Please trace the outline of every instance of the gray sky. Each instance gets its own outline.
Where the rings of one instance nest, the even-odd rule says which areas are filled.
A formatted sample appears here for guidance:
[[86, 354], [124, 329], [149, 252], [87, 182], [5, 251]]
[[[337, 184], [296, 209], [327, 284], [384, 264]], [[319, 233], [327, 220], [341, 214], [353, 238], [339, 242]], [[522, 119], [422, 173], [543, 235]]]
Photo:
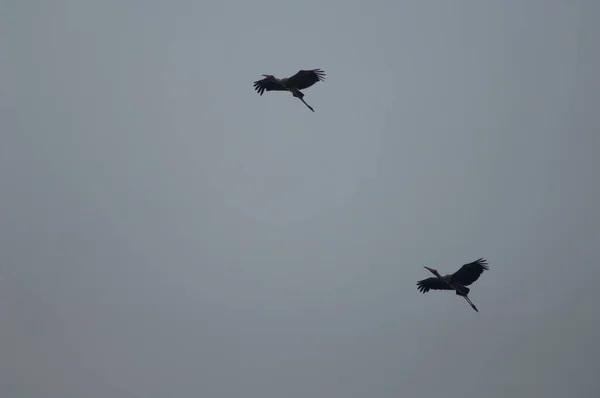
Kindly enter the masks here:
[[[600, 165], [599, 2], [592, 0], [421, 1], [306, 1], [7, 0], [0, 7], [0, 395], [8, 397], [76, 398], [141, 397], [347, 398], [352, 397], [590, 397], [598, 387], [598, 297], [600, 226]], [[480, 313], [449, 292], [418, 293], [415, 282], [429, 276], [424, 264], [448, 273], [479, 257], [487, 258], [491, 267], [473, 287], [471, 297]], [[324, 68], [328, 79], [305, 91], [314, 112], [287, 93], [255, 94], [251, 83], [265, 73], [288, 77], [301, 68]]]

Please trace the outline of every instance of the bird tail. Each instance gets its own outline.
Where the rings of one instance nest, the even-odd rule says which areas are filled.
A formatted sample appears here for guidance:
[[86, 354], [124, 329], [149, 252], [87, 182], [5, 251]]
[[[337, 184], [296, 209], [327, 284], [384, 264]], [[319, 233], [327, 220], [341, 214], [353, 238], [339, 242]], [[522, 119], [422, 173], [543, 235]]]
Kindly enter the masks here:
[[460, 296], [466, 296], [469, 294], [470, 290], [468, 287], [462, 286], [458, 286], [456, 289], [456, 294]]
[[478, 312], [478, 309], [477, 308], [471, 301], [468, 297], [468, 296], [464, 295], [466, 296], [463, 296], [465, 299], [476, 312]]

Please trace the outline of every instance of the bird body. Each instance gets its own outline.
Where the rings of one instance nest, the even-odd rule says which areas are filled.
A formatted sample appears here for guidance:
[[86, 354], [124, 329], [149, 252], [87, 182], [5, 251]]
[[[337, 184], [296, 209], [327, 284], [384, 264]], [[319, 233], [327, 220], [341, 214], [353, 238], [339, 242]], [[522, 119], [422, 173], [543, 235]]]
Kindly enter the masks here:
[[287, 91], [291, 92], [293, 96], [300, 99], [310, 110], [314, 112], [314, 109], [303, 100], [304, 94], [300, 91], [309, 87], [320, 81], [324, 81], [325, 77], [325, 73], [319, 69], [314, 69], [310, 70], [300, 70], [295, 75], [278, 79], [272, 75], [261, 75], [265, 78], [255, 81], [253, 85], [258, 94], [262, 96], [265, 91]]
[[434, 268], [424, 267], [436, 276], [417, 281], [418, 290], [424, 294], [430, 290], [454, 290], [456, 294], [463, 297], [471, 306], [474, 310], [478, 312], [477, 308], [471, 301], [468, 296], [471, 289], [467, 287], [479, 279], [484, 270], [489, 270], [486, 259], [480, 258], [473, 262], [465, 264], [455, 273], [442, 276]]

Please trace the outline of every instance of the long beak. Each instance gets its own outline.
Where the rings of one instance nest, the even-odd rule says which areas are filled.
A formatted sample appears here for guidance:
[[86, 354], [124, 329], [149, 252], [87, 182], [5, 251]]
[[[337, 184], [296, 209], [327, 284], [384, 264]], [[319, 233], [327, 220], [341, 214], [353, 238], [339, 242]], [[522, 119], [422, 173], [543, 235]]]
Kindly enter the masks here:
[[463, 296], [465, 299], [476, 312], [478, 312], [478, 309], [477, 308], [471, 301], [467, 296]]
[[438, 276], [438, 275], [434, 269], [432, 268], [428, 268], [430, 267], [423, 266], [423, 268], [424, 268], [433, 274], [433, 275]]

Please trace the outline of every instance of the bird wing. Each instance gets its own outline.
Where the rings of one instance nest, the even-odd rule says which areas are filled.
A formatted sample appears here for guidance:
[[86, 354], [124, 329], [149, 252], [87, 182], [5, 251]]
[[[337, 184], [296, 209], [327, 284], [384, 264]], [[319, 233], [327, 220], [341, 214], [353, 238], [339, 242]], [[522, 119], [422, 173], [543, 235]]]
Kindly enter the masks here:
[[253, 82], [254, 89], [262, 96], [265, 91], [286, 91], [286, 89], [278, 83], [275, 81], [266, 78]]
[[453, 290], [446, 282], [436, 277], [431, 277], [417, 282], [418, 290], [425, 293], [432, 289], [435, 290]]
[[473, 262], [465, 264], [457, 271], [451, 276], [452, 282], [458, 283], [463, 286], [467, 286], [471, 284], [477, 280], [483, 272], [484, 270], [488, 270], [487, 262], [484, 258], [480, 258]]
[[307, 88], [313, 85], [319, 81], [324, 81], [325, 77], [325, 73], [319, 69], [314, 69], [312, 70], [301, 70], [299, 71], [288, 79], [288, 84], [290, 87], [294, 87], [300, 90]]

